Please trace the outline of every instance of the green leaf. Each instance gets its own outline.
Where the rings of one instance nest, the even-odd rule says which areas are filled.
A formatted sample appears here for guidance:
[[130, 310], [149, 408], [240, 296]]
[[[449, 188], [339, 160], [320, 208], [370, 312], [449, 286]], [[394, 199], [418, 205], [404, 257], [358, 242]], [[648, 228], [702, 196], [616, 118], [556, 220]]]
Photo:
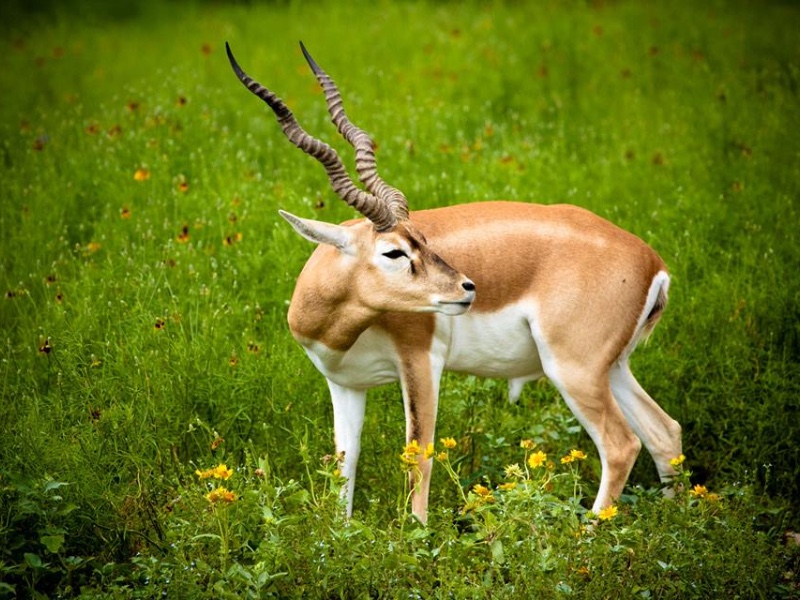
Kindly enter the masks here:
[[490, 545], [493, 561], [499, 565], [502, 565], [505, 561], [503, 546], [502, 542], [498, 539], [496, 539]]
[[24, 553], [24, 557], [25, 561], [31, 568], [38, 569], [43, 567], [43, 563], [41, 559], [38, 555], [30, 553]]
[[48, 480], [44, 487], [44, 492], [48, 492], [59, 488], [70, 484], [67, 482], [61, 482], [52, 480]]
[[64, 545], [65, 539], [64, 535], [58, 534], [56, 535], [45, 535], [40, 537], [40, 542], [46, 547], [48, 551], [54, 554], [58, 553]]

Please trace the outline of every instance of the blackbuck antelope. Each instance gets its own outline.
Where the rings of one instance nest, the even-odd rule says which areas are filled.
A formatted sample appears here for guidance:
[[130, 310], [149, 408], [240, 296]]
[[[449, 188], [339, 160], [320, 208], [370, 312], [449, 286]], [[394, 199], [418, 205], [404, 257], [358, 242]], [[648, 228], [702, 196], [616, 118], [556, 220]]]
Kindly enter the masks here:
[[[318, 244], [299, 276], [288, 313], [290, 331], [328, 382], [333, 405], [336, 450], [343, 458], [347, 512], [351, 514], [367, 389], [400, 379], [404, 404], [407, 442], [416, 441], [423, 450], [434, 439], [440, 378], [444, 370], [508, 379], [513, 400], [524, 382], [547, 375], [597, 446], [602, 466], [601, 483], [592, 509], [596, 512], [614, 502], [621, 493], [643, 442], [652, 456], [663, 481], [676, 474], [669, 460], [681, 454], [681, 429], [640, 386], [629, 369], [628, 360], [637, 344], [651, 332], [664, 311], [670, 279], [663, 261], [644, 241], [586, 210], [570, 205], [547, 206], [512, 202], [480, 202], [409, 213], [406, 196], [378, 176], [372, 138], [348, 120], [336, 85], [300, 45], [323, 90], [332, 122], [355, 150], [357, 172], [364, 190], [351, 179], [336, 151], [304, 131], [283, 101], [242, 71], [226, 44], [231, 66], [242, 83], [272, 109], [289, 141], [323, 164], [335, 193], [366, 218], [337, 225], [280, 213], [302, 237]], [[420, 456], [420, 470], [412, 475], [412, 510], [419, 519], [426, 521], [432, 461]]]

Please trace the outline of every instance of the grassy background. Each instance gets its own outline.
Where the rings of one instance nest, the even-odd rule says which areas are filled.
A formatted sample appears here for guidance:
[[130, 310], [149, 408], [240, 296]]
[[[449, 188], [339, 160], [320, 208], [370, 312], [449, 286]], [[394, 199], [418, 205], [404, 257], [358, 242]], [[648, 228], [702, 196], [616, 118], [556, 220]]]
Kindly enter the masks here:
[[[796, 527], [800, 483], [800, 306], [798, 224], [800, 54], [796, 42], [797, 9], [775, 3], [490, 3], [358, 3], [246, 5], [129, 3], [10, 7], [3, 21], [0, 207], [0, 384], [0, 454], [3, 560], [15, 582], [35, 582], [35, 564], [14, 570], [23, 555], [89, 557], [119, 564], [162, 543], [168, 509], [196, 468], [220, 460], [243, 465], [258, 459], [279, 480], [304, 480], [308, 461], [332, 450], [332, 418], [324, 381], [288, 334], [284, 316], [295, 278], [312, 248], [277, 218], [277, 208], [337, 223], [353, 213], [330, 194], [322, 168], [286, 143], [268, 110], [239, 86], [223, 55], [228, 39], [245, 70], [285, 98], [306, 129], [350, 155], [327, 120], [323, 99], [296, 46], [300, 38], [342, 88], [351, 118], [375, 136], [383, 178], [405, 191], [414, 209], [487, 199], [574, 203], [588, 208], [642, 237], [658, 250], [673, 271], [670, 307], [650, 344], [635, 354], [632, 367], [645, 387], [684, 427], [684, 443], [694, 481], [715, 489], [753, 483], [764, 504], [762, 529], [777, 537]], [[507, 407], [502, 383], [448, 375], [443, 385], [439, 432], [460, 440], [464, 484], [498, 474], [516, 455], [520, 438], [533, 438], [554, 453], [589, 444], [549, 385], [529, 385], [519, 406]], [[402, 408], [395, 385], [371, 394], [355, 510], [389, 522], [403, 482], [385, 484], [403, 441]], [[642, 455], [630, 482], [647, 487], [657, 484], [652, 462]], [[458, 502], [438, 471], [431, 502], [445, 508]], [[593, 486], [599, 466], [591, 457], [585, 475]], [[47, 532], [65, 541], [48, 555]]]

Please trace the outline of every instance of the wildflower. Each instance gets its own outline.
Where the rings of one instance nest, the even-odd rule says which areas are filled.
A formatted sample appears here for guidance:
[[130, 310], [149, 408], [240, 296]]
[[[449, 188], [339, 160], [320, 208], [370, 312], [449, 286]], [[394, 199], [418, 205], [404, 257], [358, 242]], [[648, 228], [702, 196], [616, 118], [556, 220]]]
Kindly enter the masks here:
[[123, 206], [120, 213], [120, 217], [123, 219], [130, 219], [131, 215], [131, 211], [130, 210], [127, 206]]
[[214, 470], [214, 477], [220, 479], [226, 480], [233, 475], [233, 470], [228, 468], [224, 463], [218, 465]]
[[413, 440], [407, 444], [404, 448], [404, 454], [412, 454], [416, 455], [420, 453], [420, 448], [417, 440]]
[[561, 458], [560, 462], [563, 464], [569, 464], [579, 460], [583, 460], [587, 457], [585, 453], [577, 449], [572, 449], [570, 453]]
[[424, 456], [425, 460], [428, 460], [433, 457], [434, 453], [434, 445], [431, 441], [431, 443], [428, 443], [426, 447], [424, 452]]
[[503, 491], [510, 491], [517, 487], [517, 482], [507, 482], [499, 485], [498, 488], [499, 489]]
[[150, 177], [150, 173], [148, 169], [142, 168], [138, 168], [135, 172], [133, 177], [135, 181], [147, 181]]
[[228, 468], [223, 462], [215, 467], [202, 471], [196, 470], [196, 474], [201, 480], [210, 478], [226, 480], [230, 478], [233, 474], [233, 470]]
[[127, 108], [128, 112], [132, 113], [136, 112], [139, 108], [139, 103], [135, 101], [129, 101], [126, 105], [126, 110]]
[[178, 185], [178, 191], [185, 193], [189, 190], [189, 186], [188, 182], [184, 181], [181, 181]]
[[528, 458], [528, 465], [532, 468], [537, 468], [541, 467], [546, 464], [547, 457], [546, 453], [541, 451], [537, 451]]
[[524, 478], [524, 474], [523, 474], [522, 470], [518, 464], [514, 464], [510, 465], [507, 465], [504, 470], [506, 478], [515, 478], [520, 479]]
[[100, 129], [98, 125], [96, 123], [92, 123], [85, 128], [85, 132], [90, 135], [94, 135], [98, 133]]
[[223, 501], [223, 502], [230, 503], [234, 502], [236, 499], [235, 493], [231, 491], [224, 487], [218, 487], [206, 494], [206, 499], [212, 504]]
[[211, 449], [215, 451], [218, 447], [224, 443], [224, 438], [220, 437], [222, 436], [217, 436], [213, 441], [211, 444]]
[[401, 462], [405, 468], [416, 467], [419, 465], [419, 455], [421, 454], [421, 450], [417, 441], [413, 440], [404, 447], [403, 453], [400, 456]]
[[102, 246], [100, 243], [96, 242], [89, 242], [86, 247], [86, 252], [89, 253], [93, 253], [98, 251]]
[[697, 484], [689, 491], [692, 496], [700, 498], [706, 496], [708, 491], [705, 485]]
[[472, 489], [473, 494], [477, 495], [478, 504], [485, 503], [491, 503], [495, 502], [495, 499], [492, 490], [485, 486], [481, 484], [476, 484]]
[[599, 511], [598, 516], [601, 521], [606, 521], [610, 520], [615, 517], [618, 513], [618, 509], [615, 505], [611, 505]]
[[669, 461], [671, 466], [675, 467], [679, 467], [683, 464], [685, 460], [685, 456], [682, 454], [679, 456], [674, 458]]
[[447, 437], [449, 438], [442, 438], [440, 441], [443, 446], [447, 449], [454, 449], [457, 445], [457, 443], [455, 439], [451, 437]]
[[585, 577], [589, 577], [590, 575], [590, 570], [588, 566], [583, 565], [576, 570], [577, 574], [581, 575]]
[[259, 467], [255, 469], [254, 474], [257, 477], [261, 478], [265, 477], [265, 473], [264, 469]]
[[535, 443], [531, 440], [529, 439], [525, 439], [520, 442], [520, 447], [526, 450], [531, 450], [535, 447]]
[[449, 455], [445, 452], [441, 452], [436, 455], [436, 460], [443, 462], [447, 460]]
[[481, 484], [477, 484], [473, 486], [473, 492], [480, 497], [487, 497], [492, 494], [491, 490], [485, 486]]
[[176, 238], [179, 243], [184, 243], [188, 242], [189, 238], [190, 238], [188, 225], [184, 224], [182, 227], [181, 232]]
[[223, 240], [223, 245], [229, 247], [242, 240], [243, 236], [242, 232], [238, 232], [231, 235], [226, 236]]
[[720, 495], [715, 493], [708, 493], [705, 495], [705, 499], [709, 502], [713, 503], [715, 502], [719, 502], [721, 499]]
[[158, 331], [162, 330], [166, 327], [166, 323], [163, 318], [158, 318], [155, 323], [154, 325], [154, 329]]

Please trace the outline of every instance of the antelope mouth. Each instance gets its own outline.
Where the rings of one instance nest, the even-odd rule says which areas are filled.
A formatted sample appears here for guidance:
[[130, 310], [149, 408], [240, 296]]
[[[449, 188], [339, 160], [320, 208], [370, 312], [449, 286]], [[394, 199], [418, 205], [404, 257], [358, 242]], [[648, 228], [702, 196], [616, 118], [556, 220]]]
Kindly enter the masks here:
[[464, 314], [472, 306], [474, 299], [474, 295], [463, 300], [451, 301], [446, 301], [440, 300], [435, 303], [435, 306], [438, 311], [444, 314], [454, 316]]

